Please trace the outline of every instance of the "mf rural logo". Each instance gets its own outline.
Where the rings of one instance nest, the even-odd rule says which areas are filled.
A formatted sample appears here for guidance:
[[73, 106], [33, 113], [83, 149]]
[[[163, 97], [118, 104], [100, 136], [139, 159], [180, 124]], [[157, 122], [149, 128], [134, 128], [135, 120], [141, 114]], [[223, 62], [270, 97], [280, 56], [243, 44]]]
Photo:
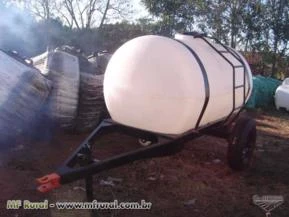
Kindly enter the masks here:
[[253, 203], [258, 206], [265, 211], [266, 215], [266, 217], [268, 217], [271, 215], [271, 211], [280, 206], [284, 201], [284, 197], [282, 196], [280, 196], [266, 195], [262, 196], [255, 195], [251, 198], [253, 199]]

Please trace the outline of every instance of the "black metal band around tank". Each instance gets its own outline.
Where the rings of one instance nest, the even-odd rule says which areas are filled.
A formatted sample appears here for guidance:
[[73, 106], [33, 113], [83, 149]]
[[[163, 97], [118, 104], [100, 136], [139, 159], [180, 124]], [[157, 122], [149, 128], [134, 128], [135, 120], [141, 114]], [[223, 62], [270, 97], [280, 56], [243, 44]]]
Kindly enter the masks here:
[[173, 39], [178, 42], [187, 48], [194, 57], [199, 65], [200, 68], [203, 76], [205, 91], [205, 98], [202, 109], [196, 124], [195, 129], [199, 129], [198, 128], [200, 124], [207, 107], [209, 101], [210, 95], [210, 90], [208, 78], [206, 70], [201, 60], [194, 50], [190, 47], [181, 41], [176, 39]]
[[[232, 82], [233, 86], [232, 88], [233, 96], [232, 101], [233, 101], [232, 105], [232, 109], [225, 121], [225, 122], [229, 122], [235, 119], [244, 107], [244, 106], [246, 102], [246, 90], [245, 92], [246, 86], [246, 72], [247, 74], [246, 67], [244, 61], [242, 61], [241, 57], [232, 49], [222, 43], [217, 39], [213, 37], [209, 36], [203, 37], [205, 36], [199, 35], [195, 35], [194, 38], [198, 38], [203, 40], [205, 42], [218, 54], [232, 67], [233, 76], [232, 77]], [[236, 107], [236, 89], [238, 89], [239, 88], [243, 88], [243, 102], [241, 106]], [[236, 86], [236, 68], [243, 68], [243, 84], [241, 85]], [[240, 65], [234, 65], [232, 61], [231, 61], [223, 54], [228, 53], [229, 53], [238, 61], [239, 61]], [[220, 50], [210, 42], [206, 39], [212, 39], [218, 44], [222, 46], [222, 49]]]

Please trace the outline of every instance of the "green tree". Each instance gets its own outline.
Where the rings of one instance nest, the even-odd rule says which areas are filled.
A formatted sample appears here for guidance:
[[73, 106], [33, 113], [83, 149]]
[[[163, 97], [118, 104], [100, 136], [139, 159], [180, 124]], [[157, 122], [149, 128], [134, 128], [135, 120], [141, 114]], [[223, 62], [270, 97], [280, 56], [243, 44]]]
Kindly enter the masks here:
[[289, 23], [289, 1], [287, 0], [195, 0], [186, 0], [182, 1], [178, 0], [143, 0], [143, 2], [150, 13], [156, 17], [164, 35], [171, 35], [177, 31], [189, 31], [193, 30], [202, 31], [212, 35], [231, 47], [250, 52], [255, 52], [262, 55], [267, 64], [272, 64], [271, 76], [274, 76], [279, 66], [287, 64], [280, 63], [286, 59], [285, 57], [288, 53]]
[[253, 1], [249, 1], [247, 5], [246, 6], [244, 13], [243, 18], [244, 25], [242, 30], [244, 34], [243, 40], [244, 46], [244, 51], [246, 52], [251, 51], [269, 51], [269, 47], [267, 41], [267, 37], [264, 31], [265, 30], [267, 25], [265, 21], [266, 15], [266, 7], [263, 1], [264, 0], [257, 0]]
[[267, 27], [266, 29], [268, 37], [268, 42], [270, 45], [273, 53], [272, 68], [272, 74], [270, 75], [274, 76], [277, 71], [277, 62], [278, 56], [284, 56], [287, 50], [288, 50], [289, 30], [289, 1], [287, 0], [267, 0], [265, 1], [266, 9], [266, 18], [265, 22], [267, 23]]
[[194, 0], [184, 0], [186, 1], [178, 0], [158, 0], [160, 1], [152, 0], [144, 0], [142, 1], [148, 10], [155, 16], [160, 19], [158, 21], [162, 34], [167, 35], [172, 35], [176, 31], [185, 31], [192, 28], [194, 26], [196, 15], [200, 14], [201, 10], [203, 4], [202, 1]]

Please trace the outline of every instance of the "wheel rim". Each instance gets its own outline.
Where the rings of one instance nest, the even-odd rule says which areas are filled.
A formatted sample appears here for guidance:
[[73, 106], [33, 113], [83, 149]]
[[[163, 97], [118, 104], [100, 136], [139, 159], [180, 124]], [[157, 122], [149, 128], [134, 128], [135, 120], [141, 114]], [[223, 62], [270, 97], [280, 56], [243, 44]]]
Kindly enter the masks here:
[[144, 146], [144, 147], [148, 146], [152, 144], [152, 141], [144, 139], [139, 139], [138, 141], [140, 145]]

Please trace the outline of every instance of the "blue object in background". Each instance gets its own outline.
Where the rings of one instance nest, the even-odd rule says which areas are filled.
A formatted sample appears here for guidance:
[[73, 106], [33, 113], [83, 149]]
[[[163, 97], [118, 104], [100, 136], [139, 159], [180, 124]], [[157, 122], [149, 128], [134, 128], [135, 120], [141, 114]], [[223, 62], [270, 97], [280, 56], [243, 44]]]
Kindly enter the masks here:
[[274, 98], [275, 92], [277, 88], [282, 82], [276, 79], [271, 78], [258, 75], [259, 76], [253, 76], [253, 88], [251, 96], [246, 104], [245, 108], [264, 108], [269, 107], [274, 105]]

